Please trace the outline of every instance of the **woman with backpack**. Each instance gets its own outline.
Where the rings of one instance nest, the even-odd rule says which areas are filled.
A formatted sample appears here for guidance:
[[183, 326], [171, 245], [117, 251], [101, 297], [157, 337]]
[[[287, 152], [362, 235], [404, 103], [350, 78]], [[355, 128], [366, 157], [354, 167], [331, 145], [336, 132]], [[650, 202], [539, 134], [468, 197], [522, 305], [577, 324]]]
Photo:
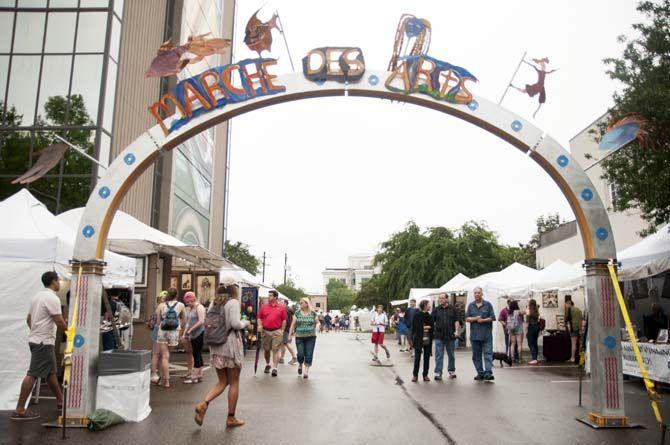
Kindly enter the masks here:
[[195, 294], [189, 291], [185, 294], [183, 299], [186, 306], [185, 319], [186, 317], [186, 325], [184, 328], [184, 332], [182, 337], [185, 343], [190, 343], [192, 356], [189, 362], [190, 374], [183, 382], [185, 384], [190, 384], [202, 382], [203, 372], [203, 364], [202, 351], [204, 344], [204, 336], [205, 328], [204, 326], [206, 311], [204, 306], [198, 302]]
[[228, 414], [226, 422], [226, 427], [236, 427], [245, 423], [234, 416], [239, 394], [239, 379], [244, 355], [241, 331], [248, 327], [249, 321], [241, 319], [241, 304], [239, 300], [239, 290], [236, 284], [221, 284], [217, 290], [217, 294], [210, 305], [205, 321], [205, 343], [210, 346], [211, 362], [217, 373], [218, 381], [206, 394], [204, 400], [195, 406], [195, 422], [201, 426], [210, 403], [228, 387]]
[[515, 350], [515, 344], [518, 349], [519, 358], [514, 361], [520, 364], [522, 357], [523, 327], [524, 311], [520, 309], [517, 301], [512, 301], [509, 306], [509, 313], [506, 325], [507, 330], [509, 334], [510, 344], [510, 353]]
[[164, 303], [159, 304], [156, 310], [156, 316], [160, 323], [157, 336], [157, 340], [161, 357], [160, 360], [160, 380], [157, 384], [167, 389], [170, 388], [169, 363], [169, 348], [179, 345], [181, 327], [184, 325], [184, 304], [177, 300], [178, 291], [174, 288], [170, 288], [168, 292]]

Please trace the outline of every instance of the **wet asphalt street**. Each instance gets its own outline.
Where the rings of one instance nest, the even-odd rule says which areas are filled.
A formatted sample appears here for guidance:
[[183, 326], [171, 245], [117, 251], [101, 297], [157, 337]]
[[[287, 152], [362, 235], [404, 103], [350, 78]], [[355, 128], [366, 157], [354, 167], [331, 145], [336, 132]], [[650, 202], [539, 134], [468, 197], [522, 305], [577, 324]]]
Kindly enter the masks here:
[[[225, 394], [211, 404], [202, 428], [193, 423], [193, 406], [215, 380], [214, 370], [207, 370], [204, 383], [185, 386], [174, 379], [171, 391], [152, 386], [152, 414], [142, 423], [120, 425], [95, 434], [84, 430], [71, 430], [67, 442], [73, 444], [185, 444], [189, 443], [258, 444], [428, 444], [447, 443], [470, 444], [656, 444], [661, 439], [642, 385], [635, 382], [625, 382], [627, 415], [647, 428], [622, 430], [594, 430], [576, 421], [576, 417], [584, 417], [588, 410], [577, 407], [577, 369], [568, 364], [540, 367], [495, 368], [495, 383], [475, 382], [469, 351], [456, 352], [458, 379], [452, 380], [411, 383], [411, 360], [408, 354], [398, 352], [398, 348], [388, 336], [387, 343], [391, 349], [393, 367], [371, 367], [369, 334], [361, 334], [359, 339], [352, 333], [331, 333], [318, 336], [315, 363], [308, 381], [298, 377], [295, 366], [281, 365], [279, 377], [274, 378], [262, 373], [262, 357], [258, 376], [253, 374], [253, 351], [249, 352], [242, 372], [241, 393], [236, 415], [248, 423], [237, 429], [225, 429], [227, 406]], [[0, 444], [62, 443], [59, 431], [41, 427], [43, 420], [18, 423], [9, 421], [9, 412], [0, 412]], [[53, 402], [44, 400], [35, 408], [46, 417], [55, 417]], [[670, 419], [670, 405], [665, 399], [661, 405], [665, 419]], [[584, 406], [589, 406], [588, 381], [584, 384]], [[183, 355], [174, 354], [174, 361], [183, 361]]]

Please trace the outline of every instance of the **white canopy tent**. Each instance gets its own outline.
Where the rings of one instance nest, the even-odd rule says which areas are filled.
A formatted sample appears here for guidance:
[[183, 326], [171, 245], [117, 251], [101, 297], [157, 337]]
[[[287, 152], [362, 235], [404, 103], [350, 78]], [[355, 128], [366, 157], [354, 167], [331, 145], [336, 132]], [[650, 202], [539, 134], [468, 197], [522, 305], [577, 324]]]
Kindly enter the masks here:
[[461, 273], [459, 273], [453, 277], [438, 289], [439, 293], [445, 293], [458, 292], [463, 291], [463, 285], [471, 279], [465, 275]]
[[[117, 211], [109, 231], [107, 248], [113, 251], [131, 255], [148, 255], [158, 253], [166, 254], [185, 259], [189, 262], [207, 269], [214, 270], [231, 267], [232, 263], [203, 247], [188, 245], [176, 238], [143, 223], [125, 212]], [[85, 208], [76, 208], [60, 214], [58, 218], [76, 231]]]
[[[28, 329], [25, 323], [32, 295], [43, 288], [40, 278], [45, 271], [54, 270], [65, 280], [70, 277], [69, 262], [73, 255], [75, 232], [49, 212], [47, 208], [26, 190], [22, 190], [0, 203], [0, 279], [4, 285], [0, 289], [0, 305], [4, 308], [0, 313], [0, 345], [4, 353], [0, 357], [0, 410], [14, 409], [17, 400], [20, 383], [27, 369], [30, 358], [27, 346]], [[135, 260], [105, 250], [104, 259], [106, 263], [103, 285], [108, 288], [115, 287], [130, 288], [134, 287], [135, 271]], [[66, 284], [61, 290], [62, 298], [67, 290]]]
[[239, 266], [231, 265], [231, 267], [224, 268], [219, 271], [220, 279], [232, 279], [239, 283], [246, 284], [254, 287], [258, 287], [259, 291], [258, 296], [261, 298], [267, 298], [270, 290], [274, 290], [277, 291], [279, 299], [285, 300], [292, 304], [295, 303], [275, 288], [259, 282], [254, 276]]
[[666, 224], [655, 233], [645, 238], [637, 243], [618, 253], [618, 260], [621, 261], [621, 267], [618, 273], [620, 281], [626, 281], [646, 278], [670, 270], [670, 224]]
[[536, 279], [528, 284], [532, 291], [561, 290], [572, 290], [583, 287], [585, 274], [580, 262], [574, 264], [570, 264], [561, 260], [557, 260], [538, 272]]

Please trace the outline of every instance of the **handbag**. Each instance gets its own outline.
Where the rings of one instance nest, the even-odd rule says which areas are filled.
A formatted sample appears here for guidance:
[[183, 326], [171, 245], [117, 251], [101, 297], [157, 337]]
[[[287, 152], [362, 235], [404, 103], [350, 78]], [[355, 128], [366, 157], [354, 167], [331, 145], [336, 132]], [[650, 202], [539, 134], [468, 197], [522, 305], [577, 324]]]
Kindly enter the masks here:
[[540, 317], [538, 321], [538, 324], [540, 332], [544, 331], [546, 327], [546, 321], [544, 318]]

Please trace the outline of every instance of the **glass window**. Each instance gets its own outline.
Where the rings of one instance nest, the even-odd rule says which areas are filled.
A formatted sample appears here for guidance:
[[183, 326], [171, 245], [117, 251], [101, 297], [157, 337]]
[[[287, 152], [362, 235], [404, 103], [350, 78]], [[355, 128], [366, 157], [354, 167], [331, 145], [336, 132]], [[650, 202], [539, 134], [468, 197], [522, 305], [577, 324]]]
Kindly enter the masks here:
[[45, 56], [43, 62], [42, 77], [40, 89], [40, 95], [38, 103], [38, 113], [44, 121], [54, 124], [64, 124], [64, 116], [65, 108], [64, 106], [61, 114], [57, 108], [47, 113], [45, 106], [50, 97], [52, 99], [52, 105], [57, 106], [54, 102], [60, 100], [63, 105], [67, 105], [67, 98], [69, 85], [72, 56]]
[[79, 21], [77, 37], [77, 52], [103, 52], [105, 43], [106, 33], [107, 12], [83, 12], [79, 14]]
[[99, 155], [98, 159], [103, 165], [108, 166], [110, 157], [111, 140], [110, 136], [104, 132], [101, 132]]
[[40, 53], [42, 49], [42, 45], [45, 21], [45, 13], [26, 13], [18, 12], [16, 20], [16, 26], [14, 46], [14, 52], [36, 53]]
[[15, 0], [0, 0], [0, 7], [14, 7], [15, 5]]
[[91, 177], [77, 178], [63, 178], [63, 180], [61, 191], [61, 197], [60, 206], [56, 212], [61, 213], [79, 207], [85, 206], [92, 191], [91, 181]]
[[[65, 163], [64, 174], [86, 174], [91, 173], [94, 164], [75, 150], [69, 149], [64, 155]], [[95, 150], [94, 152], [96, 132], [95, 130], [70, 130], [64, 137], [71, 143], [82, 149], [88, 154], [93, 157], [95, 156]]]
[[121, 29], [121, 24], [119, 20], [115, 17], [112, 22], [112, 29], [110, 45], [110, 50], [109, 54], [114, 60], [118, 62], [119, 58], [120, 37]]
[[10, 12], [2, 12], [0, 15], [0, 33], [0, 53], [6, 53], [10, 52], [11, 48], [11, 41], [14, 17], [14, 13]]
[[177, 151], [175, 158], [175, 174], [174, 181], [176, 190], [185, 198], [190, 198], [194, 205], [198, 205], [204, 213], [209, 213], [210, 209], [211, 189], [211, 185], [194, 167], [187, 159], [181, 151]]
[[115, 62], [110, 59], [108, 66], [108, 73], [106, 81], [105, 98], [103, 120], [103, 128], [111, 132], [113, 127], [115, 96], [116, 79], [117, 75], [117, 66]]
[[71, 96], [80, 95], [82, 98], [85, 111], [93, 122], [97, 121], [103, 59], [103, 55], [76, 55], [74, 63], [74, 72], [72, 82]]
[[47, 25], [47, 32], [45, 46], [45, 53], [72, 53], [73, 51], [75, 29], [76, 27], [76, 13], [65, 12], [49, 13]]
[[123, 16], [124, 0], [114, 0], [114, 11], [118, 16], [119, 18], [123, 18]]
[[33, 125], [39, 72], [40, 56], [14, 56], [12, 62], [9, 91], [7, 98], [8, 107], [14, 106], [19, 114], [23, 116], [21, 123], [23, 125]]
[[73, 7], [77, 7], [78, 5], [78, 0], [51, 0], [49, 4], [49, 8], [51, 9], [58, 8]]
[[[4, 99], [6, 87], [9, 60], [9, 56], [0, 56], [0, 104], [4, 103]], [[0, 113], [2, 109], [0, 106]]]
[[81, 0], [81, 7], [107, 7], [109, 4], [109, 0]]
[[21, 7], [45, 7], [47, 2], [47, 0], [18, 0], [18, 6]]

